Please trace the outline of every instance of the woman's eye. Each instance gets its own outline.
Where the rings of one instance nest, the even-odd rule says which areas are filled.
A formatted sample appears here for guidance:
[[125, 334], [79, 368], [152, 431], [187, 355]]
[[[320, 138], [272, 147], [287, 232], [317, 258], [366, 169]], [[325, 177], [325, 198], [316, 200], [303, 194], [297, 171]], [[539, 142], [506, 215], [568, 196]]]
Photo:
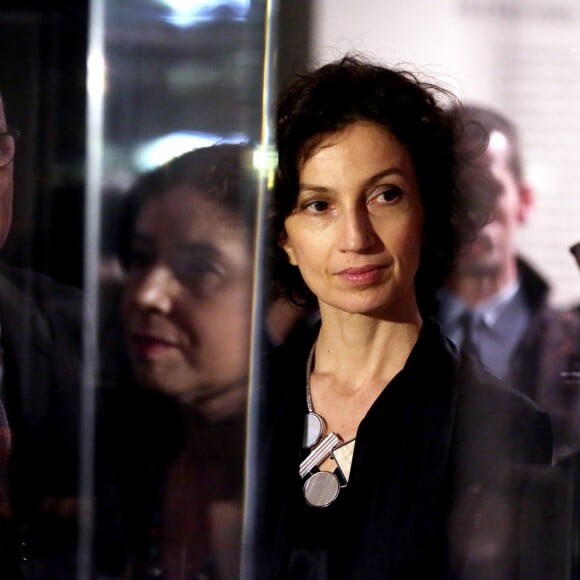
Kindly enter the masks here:
[[200, 280], [204, 277], [214, 274], [218, 274], [217, 268], [212, 264], [208, 262], [199, 260], [186, 260], [177, 260], [174, 264], [174, 270], [179, 278], [191, 280]]
[[314, 200], [304, 204], [303, 208], [313, 213], [319, 213], [323, 212], [327, 210], [329, 206], [328, 202], [320, 200]]
[[214, 291], [224, 283], [225, 277], [224, 270], [213, 261], [199, 256], [195, 257], [182, 256], [174, 261], [172, 265], [174, 273], [178, 280], [192, 292], [200, 297], [204, 296]]
[[390, 203], [395, 201], [399, 199], [403, 194], [402, 189], [396, 186], [390, 186], [381, 188], [373, 198], [380, 203]]
[[149, 252], [145, 250], [138, 248], [131, 248], [130, 250], [128, 262], [130, 267], [135, 268], [142, 268], [147, 266], [151, 264], [154, 260], [154, 256]]

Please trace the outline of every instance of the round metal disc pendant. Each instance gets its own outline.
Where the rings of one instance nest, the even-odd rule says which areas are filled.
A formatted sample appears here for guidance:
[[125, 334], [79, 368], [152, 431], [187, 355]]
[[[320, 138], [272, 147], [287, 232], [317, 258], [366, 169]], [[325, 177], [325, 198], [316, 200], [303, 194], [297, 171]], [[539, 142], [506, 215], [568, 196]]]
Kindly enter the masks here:
[[325, 471], [321, 471], [314, 474], [305, 481], [304, 486], [304, 496], [307, 504], [313, 507], [326, 507], [332, 503], [338, 496], [340, 489], [340, 483], [338, 477], [333, 473]]
[[303, 447], [311, 448], [317, 444], [325, 430], [326, 426], [324, 419], [317, 414], [312, 412], [306, 414], [305, 419], [303, 442]]

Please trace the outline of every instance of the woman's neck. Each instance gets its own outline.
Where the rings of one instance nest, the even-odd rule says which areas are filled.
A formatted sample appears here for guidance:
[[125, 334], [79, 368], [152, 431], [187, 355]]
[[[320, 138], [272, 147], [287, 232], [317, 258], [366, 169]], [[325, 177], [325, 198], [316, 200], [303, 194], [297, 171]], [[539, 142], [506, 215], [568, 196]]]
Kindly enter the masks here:
[[397, 324], [387, 328], [382, 327], [363, 332], [342, 329], [338, 331], [330, 329], [323, 324], [319, 336], [316, 352], [316, 372], [331, 372], [341, 377], [347, 378], [354, 388], [358, 382], [363, 383], [367, 380], [386, 378], [391, 377], [403, 367], [418, 337], [421, 326], [417, 324]]
[[361, 380], [365, 376], [372, 378], [383, 378], [399, 371], [404, 365], [418, 337], [423, 322], [418, 311], [396, 320], [379, 318], [357, 314], [352, 314], [321, 308], [321, 326], [316, 349], [316, 372], [335, 372], [338, 376]]
[[310, 385], [313, 405], [316, 412], [324, 417], [330, 431], [335, 431], [345, 440], [355, 437], [360, 422], [381, 392], [404, 366], [418, 338], [422, 323], [421, 318], [417, 315], [417, 319], [397, 322], [352, 316], [337, 324], [335, 319], [323, 317], [320, 331], [315, 350], [314, 364], [310, 377]]

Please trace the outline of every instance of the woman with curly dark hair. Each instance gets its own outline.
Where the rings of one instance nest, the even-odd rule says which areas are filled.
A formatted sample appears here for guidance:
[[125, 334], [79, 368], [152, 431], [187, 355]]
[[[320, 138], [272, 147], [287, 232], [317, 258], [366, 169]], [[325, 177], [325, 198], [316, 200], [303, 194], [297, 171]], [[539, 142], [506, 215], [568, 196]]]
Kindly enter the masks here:
[[462, 242], [488, 219], [486, 209], [462, 206], [455, 169], [470, 156], [456, 147], [465, 131], [448, 111], [454, 95], [414, 74], [348, 56], [295, 79], [279, 98], [276, 123], [279, 160], [272, 215], [273, 280], [276, 291], [297, 303], [319, 307], [320, 319], [308, 337], [289, 341], [270, 356], [261, 426], [255, 569], [255, 578], [511, 578], [518, 497], [524, 471], [551, 460], [551, 436], [548, 418], [527, 399], [508, 390], [474, 361], [443, 338], [432, 316], [438, 291]]

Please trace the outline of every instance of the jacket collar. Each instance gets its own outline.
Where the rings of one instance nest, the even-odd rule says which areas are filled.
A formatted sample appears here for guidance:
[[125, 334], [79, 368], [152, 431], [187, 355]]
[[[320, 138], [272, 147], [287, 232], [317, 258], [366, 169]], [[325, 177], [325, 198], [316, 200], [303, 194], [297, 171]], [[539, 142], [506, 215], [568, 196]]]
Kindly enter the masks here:
[[49, 363], [53, 349], [53, 342], [49, 323], [47, 318], [32, 298], [33, 294], [28, 275], [24, 273], [21, 284], [14, 281], [23, 273], [0, 265], [0, 329], [3, 352], [3, 361], [4, 375], [2, 389], [2, 396], [7, 403], [8, 411], [12, 418], [24, 415], [42, 417], [48, 403], [48, 390], [42, 387], [50, 380]]
[[517, 262], [518, 273], [521, 281], [521, 285], [525, 299], [532, 313], [536, 312], [547, 305], [550, 289], [547, 282], [531, 264], [521, 257], [518, 257]]

